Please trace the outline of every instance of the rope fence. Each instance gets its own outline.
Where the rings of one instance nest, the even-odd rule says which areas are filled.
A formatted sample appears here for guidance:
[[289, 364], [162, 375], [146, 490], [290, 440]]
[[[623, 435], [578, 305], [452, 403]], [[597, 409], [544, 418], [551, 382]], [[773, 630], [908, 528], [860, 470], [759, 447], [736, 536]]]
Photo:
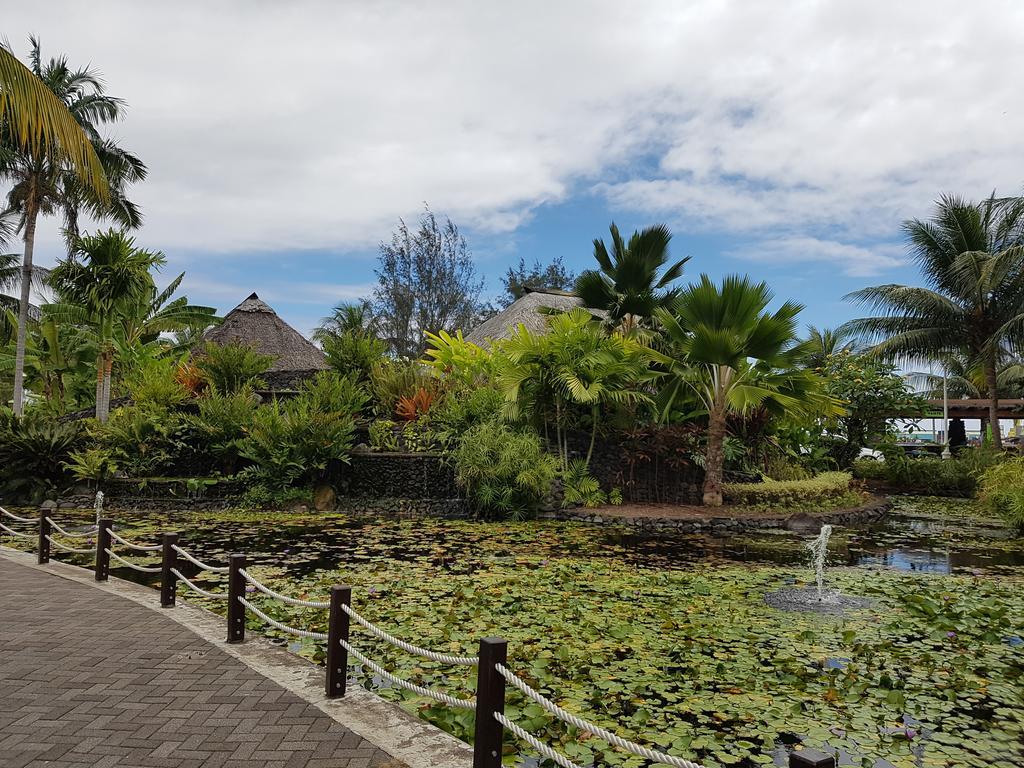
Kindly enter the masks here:
[[[38, 538], [38, 563], [49, 563], [51, 547], [73, 554], [94, 554], [97, 581], [107, 580], [112, 562], [145, 574], [160, 574], [160, 601], [162, 607], [174, 607], [179, 582], [202, 597], [227, 602], [227, 643], [244, 643], [247, 613], [287, 635], [326, 643], [325, 693], [330, 699], [345, 696], [350, 658], [382, 681], [453, 708], [474, 711], [473, 768], [501, 768], [505, 731], [562, 768], [587, 768], [573, 761], [505, 715], [506, 693], [510, 687], [560, 722], [652, 764], [668, 765], [677, 768], [704, 768], [698, 763], [639, 744], [568, 711], [533, 688], [507, 667], [507, 642], [501, 638], [481, 638], [476, 657], [436, 652], [397, 637], [362, 616], [351, 605], [351, 586], [334, 585], [327, 601], [300, 599], [275, 591], [247, 572], [245, 555], [230, 554], [227, 566], [214, 566], [200, 560], [178, 544], [178, 533], [162, 533], [160, 545], [136, 544], [113, 531], [113, 521], [103, 517], [94, 528], [79, 532], [66, 529], [41, 510], [38, 519], [20, 517], [0, 507], [0, 518], [38, 525], [37, 533], [22, 532], [0, 521], [0, 531], [17, 537]], [[383, 642], [406, 653], [444, 665], [476, 668], [475, 696], [463, 698], [410, 681], [381, 666], [351, 644], [351, 623]], [[258, 592], [267, 599], [298, 608], [326, 611], [327, 633], [302, 629], [270, 616], [264, 608], [245, 597], [248, 592]], [[206, 590], [187, 577], [179, 566], [179, 558], [204, 572], [226, 576], [226, 592], [219, 593]], [[803, 749], [790, 753], [790, 768], [836, 768], [835, 756]], [[112, 549], [118, 544], [141, 553], [160, 553], [160, 566], [144, 566], [127, 560]], [[96, 537], [95, 549], [75, 548], [56, 540], [53, 536]]]

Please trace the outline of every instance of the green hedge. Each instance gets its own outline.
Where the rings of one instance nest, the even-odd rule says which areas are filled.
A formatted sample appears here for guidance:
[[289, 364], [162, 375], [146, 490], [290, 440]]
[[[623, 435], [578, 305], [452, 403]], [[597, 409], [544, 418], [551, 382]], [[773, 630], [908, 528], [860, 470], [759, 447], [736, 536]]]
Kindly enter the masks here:
[[937, 495], [970, 497], [975, 495], [980, 478], [987, 469], [999, 463], [1004, 457], [997, 452], [982, 448], [962, 449], [955, 458], [945, 460], [938, 457], [907, 457], [901, 449], [884, 448], [885, 460], [859, 459], [853, 463], [854, 478], [881, 482], [898, 491]]
[[729, 503], [748, 506], [766, 506], [781, 507], [796, 506], [841, 497], [850, 491], [852, 476], [845, 472], [826, 472], [809, 479], [781, 481], [767, 480], [761, 483], [726, 483], [723, 487], [724, 496]]

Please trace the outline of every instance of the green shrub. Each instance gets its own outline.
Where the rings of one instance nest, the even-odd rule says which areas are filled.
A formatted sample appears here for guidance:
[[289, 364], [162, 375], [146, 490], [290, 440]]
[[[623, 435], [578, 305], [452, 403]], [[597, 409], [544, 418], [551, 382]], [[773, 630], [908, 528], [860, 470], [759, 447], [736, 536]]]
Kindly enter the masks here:
[[853, 476], [858, 479], [879, 481], [888, 480], [888, 468], [886, 462], [881, 460], [869, 458], [859, 458], [853, 462], [852, 467]]
[[313, 500], [311, 491], [306, 488], [270, 488], [258, 482], [249, 486], [239, 500], [239, 508], [244, 509], [279, 509], [301, 504], [312, 505]]
[[341, 375], [332, 371], [324, 371], [300, 384], [298, 399], [307, 401], [312, 410], [324, 412], [337, 412], [355, 415], [363, 411], [369, 401], [369, 395], [354, 375]]
[[370, 424], [369, 429], [369, 443], [372, 449], [383, 452], [394, 452], [398, 450], [398, 440], [394, 430], [397, 422], [386, 419], [378, 419]]
[[71, 455], [82, 443], [82, 431], [78, 422], [59, 423], [41, 412], [30, 410], [20, 419], [7, 410], [0, 412], [0, 486], [5, 496], [32, 502], [40, 501], [45, 494], [51, 494], [66, 487], [70, 481], [67, 465]]
[[221, 394], [213, 388], [197, 401], [198, 413], [184, 417], [192, 432], [193, 446], [198, 453], [206, 453], [218, 461], [225, 476], [233, 474], [236, 468], [241, 443], [253, 421], [259, 400], [251, 388], [245, 387], [232, 394]]
[[134, 406], [115, 409], [106, 423], [94, 425], [92, 435], [98, 446], [110, 450], [115, 460], [127, 474], [133, 477], [141, 477], [157, 474], [172, 463], [188, 446], [184, 438], [184, 421], [181, 415], [163, 408]]
[[1020, 531], [1024, 532], [1024, 457], [1017, 457], [989, 467], [981, 476], [979, 495], [980, 501], [985, 508], [1001, 516], [1006, 522]]
[[77, 480], [91, 482], [94, 486], [98, 486], [119, 469], [114, 452], [108, 449], [94, 446], [84, 450], [72, 452], [65, 466]]
[[573, 459], [566, 470], [562, 472], [563, 497], [562, 502], [563, 507], [581, 505], [587, 508], [594, 508], [608, 503], [621, 504], [622, 496], [620, 489], [614, 489], [609, 494], [603, 491], [598, 480], [590, 474], [587, 463], [581, 459]]
[[844, 496], [850, 491], [851, 475], [845, 472], [825, 472], [811, 479], [783, 481], [767, 480], [761, 483], [723, 483], [724, 497], [729, 503], [748, 506], [764, 506], [782, 508], [803, 505]]
[[443, 445], [455, 444], [466, 431], [479, 424], [495, 419], [501, 411], [504, 399], [502, 393], [493, 387], [482, 386], [470, 388], [456, 388], [445, 393], [440, 403], [431, 410], [431, 421], [437, 440]]
[[964, 449], [951, 459], [942, 459], [936, 456], [910, 458], [901, 447], [884, 443], [880, 448], [885, 460], [860, 459], [853, 463], [854, 476], [860, 479], [884, 482], [898, 490], [938, 495], [973, 496], [977, 490], [979, 479], [986, 470], [1003, 460], [1002, 454], [987, 448], [974, 448]]
[[516, 430], [496, 421], [481, 423], [467, 431], [458, 445], [450, 454], [455, 470], [457, 483], [464, 491], [476, 511], [483, 514], [498, 513], [524, 516], [536, 511], [543, 499], [550, 491], [557, 472], [557, 461], [543, 450], [540, 439], [532, 433]]
[[239, 443], [239, 455], [253, 462], [255, 466], [244, 471], [246, 476], [272, 489], [282, 489], [300, 482], [309, 483], [322, 481], [341, 464], [348, 463], [350, 450], [353, 444], [354, 420], [349, 413], [317, 411], [313, 406], [311, 398], [298, 397], [282, 405], [277, 402], [256, 410], [248, 435]]
[[128, 391], [132, 400], [136, 405], [169, 409], [179, 406], [192, 395], [177, 375], [178, 363], [171, 358], [148, 360], [131, 372], [126, 381]]
[[436, 376], [443, 378], [456, 380], [466, 385], [475, 386], [489, 379], [495, 369], [492, 352], [464, 339], [460, 330], [453, 336], [442, 330], [435, 334], [427, 331], [428, 348], [425, 353], [426, 362], [433, 369]]
[[343, 375], [352, 375], [359, 381], [368, 381], [373, 367], [383, 359], [387, 348], [386, 342], [362, 332], [348, 331], [340, 334], [328, 336], [322, 339], [322, 348], [328, 362], [335, 370]]
[[250, 346], [242, 344], [234, 344], [220, 345], [208, 342], [205, 346], [202, 354], [195, 359], [195, 365], [205, 381], [220, 393], [233, 394], [248, 386], [258, 389], [266, 385], [260, 376], [268, 370], [273, 361], [271, 356], [260, 354]]

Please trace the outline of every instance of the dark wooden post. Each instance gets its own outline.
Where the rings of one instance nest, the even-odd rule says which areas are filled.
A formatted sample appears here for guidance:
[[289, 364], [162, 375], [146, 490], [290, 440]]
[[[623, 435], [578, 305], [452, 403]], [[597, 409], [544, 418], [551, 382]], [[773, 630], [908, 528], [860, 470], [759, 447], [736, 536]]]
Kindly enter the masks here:
[[329, 698], [344, 697], [346, 690], [348, 652], [339, 642], [349, 640], [350, 618], [342, 606], [351, 606], [351, 587], [344, 585], [336, 585], [331, 587], [326, 662], [325, 694]]
[[813, 749], [803, 749], [791, 751], [789, 759], [789, 768], [836, 768], [836, 760], [833, 755], [829, 755]]
[[177, 580], [171, 569], [177, 568], [177, 553], [174, 547], [178, 542], [179, 535], [175, 533], [163, 533], [162, 538], [162, 554], [160, 599], [161, 607], [174, 607], [176, 599], [176, 588]]
[[38, 549], [38, 555], [37, 560], [38, 564], [45, 564], [49, 562], [50, 558], [50, 542], [47, 537], [51, 534], [51, 526], [47, 518], [50, 511], [46, 506], [40, 508], [39, 512]]
[[108, 580], [110, 567], [110, 557], [107, 551], [111, 546], [110, 530], [113, 524], [112, 520], [107, 518], [103, 518], [98, 521], [97, 539], [96, 542], [95, 577], [95, 581], [104, 581]]
[[239, 598], [244, 598], [246, 591], [246, 582], [240, 571], [245, 568], [246, 558], [241, 554], [231, 554], [229, 558], [227, 623], [227, 643], [240, 643], [244, 641], [245, 633], [245, 606], [239, 602]]
[[494, 718], [494, 713], [504, 714], [505, 700], [505, 679], [495, 668], [496, 664], [505, 665], [507, 658], [507, 642], [501, 638], [493, 637], [480, 640], [477, 676], [475, 730], [473, 768], [501, 768], [503, 743], [503, 725]]

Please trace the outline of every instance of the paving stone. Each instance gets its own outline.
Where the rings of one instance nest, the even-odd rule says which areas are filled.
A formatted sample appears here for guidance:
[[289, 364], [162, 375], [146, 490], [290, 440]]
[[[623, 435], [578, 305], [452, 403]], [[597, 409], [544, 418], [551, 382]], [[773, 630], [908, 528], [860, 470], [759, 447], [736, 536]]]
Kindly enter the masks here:
[[124, 768], [131, 765], [164, 768], [308, 768], [323, 765], [346, 768], [394, 764], [391, 757], [311, 705], [167, 617], [118, 596], [0, 558], [0, 763], [7, 768]]

